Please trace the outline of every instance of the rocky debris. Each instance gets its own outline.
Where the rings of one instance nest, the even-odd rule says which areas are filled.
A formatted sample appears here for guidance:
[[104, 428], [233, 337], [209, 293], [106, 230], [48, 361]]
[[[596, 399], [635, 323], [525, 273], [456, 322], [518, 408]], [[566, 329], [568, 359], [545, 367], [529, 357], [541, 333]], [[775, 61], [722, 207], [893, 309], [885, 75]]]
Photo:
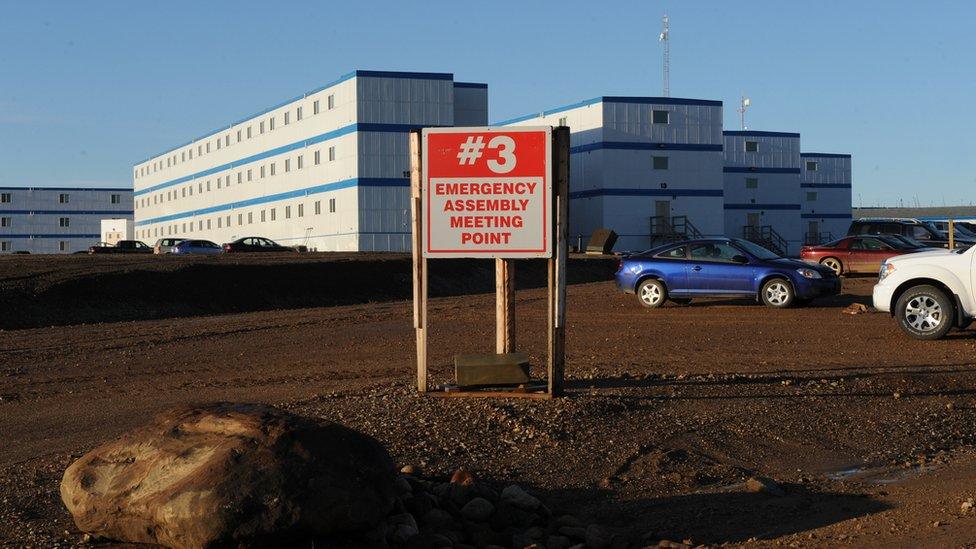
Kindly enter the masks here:
[[750, 478], [746, 482], [746, 487], [749, 492], [758, 493], [765, 493], [773, 496], [780, 497], [785, 496], [785, 492], [778, 483], [769, 478], [761, 476], [755, 476]]
[[[338, 424], [302, 417], [265, 405], [219, 403], [201, 407], [183, 407], [161, 414], [148, 423], [88, 452], [65, 470], [60, 487], [61, 497], [79, 529], [99, 538], [182, 547], [247, 544], [271, 535], [280, 540], [365, 532], [380, 525], [393, 507], [396, 496], [413, 487], [397, 481], [394, 464], [384, 447], [372, 438]], [[404, 514], [399, 534], [406, 540], [416, 534], [417, 526], [410, 514]]]
[[976, 504], [976, 500], [973, 498], [969, 498], [962, 502], [960, 507], [960, 511], [964, 514], [972, 512]]
[[856, 315], [866, 313], [868, 312], [868, 307], [863, 304], [859, 303], [853, 303], [848, 306], [841, 311], [845, 314]]

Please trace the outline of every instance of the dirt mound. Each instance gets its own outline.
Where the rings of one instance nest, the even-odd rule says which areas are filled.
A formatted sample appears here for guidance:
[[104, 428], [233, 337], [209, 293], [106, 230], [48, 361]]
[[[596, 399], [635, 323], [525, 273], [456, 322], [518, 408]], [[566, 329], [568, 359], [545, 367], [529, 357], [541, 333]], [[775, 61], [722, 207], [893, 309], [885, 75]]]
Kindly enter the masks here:
[[[16, 257], [0, 260], [0, 329], [17, 329], [58, 325], [153, 319], [270, 310], [329, 306], [408, 299], [412, 296], [411, 261], [406, 254], [253, 254], [249, 255], [188, 258], [164, 256], [120, 257], [77, 256]], [[429, 286], [432, 297], [494, 292], [494, 263], [490, 260], [464, 260], [431, 261]], [[570, 284], [607, 280], [613, 276], [616, 259], [576, 257], [569, 260], [568, 273]], [[519, 261], [516, 270], [516, 283], [519, 288], [541, 287], [546, 284], [547, 268], [543, 260]]]

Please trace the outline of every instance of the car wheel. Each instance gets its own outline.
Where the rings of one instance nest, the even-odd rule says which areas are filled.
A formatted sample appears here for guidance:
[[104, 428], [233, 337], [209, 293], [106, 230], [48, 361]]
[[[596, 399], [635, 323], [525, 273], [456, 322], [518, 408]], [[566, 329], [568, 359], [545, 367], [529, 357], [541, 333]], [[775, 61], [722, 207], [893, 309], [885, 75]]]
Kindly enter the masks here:
[[667, 293], [663, 283], [655, 279], [646, 279], [640, 283], [637, 289], [637, 297], [642, 305], [649, 308], [656, 308], [662, 306], [667, 299]]
[[820, 261], [821, 265], [830, 268], [837, 276], [841, 276], [844, 271], [842, 262], [838, 259], [833, 257], [827, 257]]
[[785, 308], [791, 306], [795, 298], [795, 294], [792, 286], [788, 281], [779, 278], [775, 278], [768, 281], [762, 286], [761, 293], [761, 297], [764, 304], [771, 307], [780, 308]]
[[903, 331], [916, 338], [926, 340], [940, 339], [946, 335], [953, 325], [954, 309], [952, 302], [946, 294], [938, 288], [930, 285], [921, 285], [909, 289], [900, 296], [896, 304], [896, 316]]
[[691, 303], [693, 299], [687, 298], [669, 298], [669, 300], [678, 305], [687, 305]]

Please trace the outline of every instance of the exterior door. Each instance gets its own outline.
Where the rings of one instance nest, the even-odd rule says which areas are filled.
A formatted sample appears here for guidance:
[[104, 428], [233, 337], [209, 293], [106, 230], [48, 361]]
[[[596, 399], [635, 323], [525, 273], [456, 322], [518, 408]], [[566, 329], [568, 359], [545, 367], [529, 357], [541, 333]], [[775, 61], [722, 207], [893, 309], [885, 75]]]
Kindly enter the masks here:
[[808, 232], [807, 243], [816, 245], [821, 243], [819, 237], [819, 221], [809, 221], [808, 224]]
[[665, 234], [670, 232], [671, 212], [670, 200], [656, 200], [654, 206], [655, 216], [657, 225], [654, 229], [657, 234]]

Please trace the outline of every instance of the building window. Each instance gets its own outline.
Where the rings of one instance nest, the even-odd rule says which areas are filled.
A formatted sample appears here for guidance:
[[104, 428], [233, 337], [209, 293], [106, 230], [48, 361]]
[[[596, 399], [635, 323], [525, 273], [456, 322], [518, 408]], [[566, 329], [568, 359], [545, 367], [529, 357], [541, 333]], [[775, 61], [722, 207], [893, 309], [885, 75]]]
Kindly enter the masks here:
[[205, 145], [206, 152], [208, 153], [212, 152], [210, 150], [210, 142], [207, 142]]
[[320, 110], [320, 104], [318, 100], [314, 100], [316, 101], [313, 101], [313, 115], [315, 115], [319, 114]]
[[289, 206], [285, 206], [285, 217], [286, 219], [290, 219], [291, 217], [291, 207]]
[[217, 226], [218, 228], [222, 228], [222, 219], [223, 218], [219, 217], [217, 219]]
[[286, 173], [290, 172], [290, 159], [285, 159], [284, 164], [284, 170]]
[[327, 98], [327, 108], [328, 110], [332, 110], [334, 108], [335, 104], [335, 99], [334, 94], [330, 94]]
[[243, 224], [243, 213], [239, 213], [238, 216], [238, 226], [244, 225]]
[[758, 187], [758, 178], [746, 178], [745, 181], [745, 187], [748, 189], [757, 189]]
[[66, 241], [59, 241], [59, 251], [64, 252], [68, 250], [68, 245], [70, 244]]
[[330, 146], [328, 150], [328, 159], [330, 162], [335, 160], [335, 148], [334, 146]]
[[241, 130], [237, 130], [236, 135], [236, 142], [241, 142], [242, 138], [242, 134]]
[[120, 204], [121, 202], [121, 195], [119, 194], [112, 194], [110, 198], [111, 203], [114, 204]]
[[260, 220], [261, 222], [265, 222], [266, 220], [266, 212], [265, 210], [261, 210], [260, 213]]
[[298, 106], [296, 110], [296, 121], [298, 121], [302, 120], [303, 114], [302, 116], [303, 111], [301, 106]]
[[248, 224], [252, 224], [253, 222], [253, 212], [248, 212]]
[[304, 215], [304, 206], [303, 204], [299, 204], [297, 210], [297, 216], [299, 217], [303, 217]]
[[275, 119], [273, 116], [269, 118], [269, 131], [273, 131], [275, 128]]
[[211, 224], [212, 220], [210, 219], [208, 219], [206, 220], [207, 230], [211, 230], [212, 226]]
[[272, 208], [271, 210], [270, 208], [270, 219], [271, 221], [275, 221], [276, 219], [276, 208]]
[[756, 141], [745, 141], [745, 152], [758, 152], [758, 142]]
[[303, 168], [303, 156], [301, 155], [300, 154], [297, 158], [297, 169], [299, 169], [299, 170]]
[[198, 230], [203, 230], [203, 220], [199, 220], [198, 223]]
[[270, 165], [270, 175], [273, 176], [275, 175], [276, 171], [276, 166], [274, 162], [273, 161]]
[[247, 180], [248, 182], [252, 181], [252, 171], [253, 170], [249, 169], [247, 171]]
[[817, 171], [818, 167], [818, 163], [815, 161], [806, 161], [806, 170], [809, 171]]
[[252, 127], [250, 126], [249, 125], [246, 129], [246, 136], [248, 139], [252, 138]]
[[69, 194], [68, 194], [63, 193], [59, 195], [59, 203], [64, 204], [68, 203], [69, 201]]
[[70, 223], [70, 219], [66, 217], [63, 217], [59, 218], [59, 226], [63, 228], [69, 227]]
[[219, 137], [216, 141], [216, 149], [219, 150], [221, 149], [221, 141]]
[[12, 222], [12, 218], [10, 217], [0, 217], [0, 227], [10, 227]]
[[265, 166], [262, 165], [260, 168], [259, 173], [260, 178], [264, 178], [265, 176]]
[[289, 125], [290, 121], [290, 112], [286, 111], [283, 116], [284, 117], [283, 122], [284, 125]]
[[314, 206], [314, 214], [316, 215], [320, 215], [321, 213], [321, 202], [319, 201], [315, 201]]
[[10, 203], [11, 201], [11, 193], [0, 193], [0, 203]]
[[241, 184], [242, 182], [242, 172], [238, 172], [237, 175], [237, 184]]
[[316, 150], [314, 153], [314, 158], [313, 162], [315, 166], [320, 164], [320, 151]]
[[567, 119], [566, 117], [562, 117], [558, 119], [558, 126], [566, 126], [567, 124]]
[[259, 133], [262, 134], [265, 132], [265, 122], [263, 121], [262, 120], [259, 124]]
[[810, 202], [817, 201], [817, 192], [807, 192], [806, 195], [806, 201]]
[[4, 241], [0, 242], [0, 251], [10, 251], [12, 248], [11, 249], [12, 243], [9, 241]]
[[670, 111], [664, 110], [652, 110], [652, 124], [670, 124]]
[[335, 198], [331, 198], [330, 200], [329, 198], [329, 212], [331, 213], [335, 213], [336, 209], [336, 200]]
[[193, 158], [193, 151], [191, 147], [188, 151], [188, 156], [191, 161]]
[[225, 146], [229, 146], [230, 144], [230, 134], [226, 134], [224, 138], [225, 142]]
[[665, 156], [653, 156], [653, 170], [669, 170], [669, 157]]

